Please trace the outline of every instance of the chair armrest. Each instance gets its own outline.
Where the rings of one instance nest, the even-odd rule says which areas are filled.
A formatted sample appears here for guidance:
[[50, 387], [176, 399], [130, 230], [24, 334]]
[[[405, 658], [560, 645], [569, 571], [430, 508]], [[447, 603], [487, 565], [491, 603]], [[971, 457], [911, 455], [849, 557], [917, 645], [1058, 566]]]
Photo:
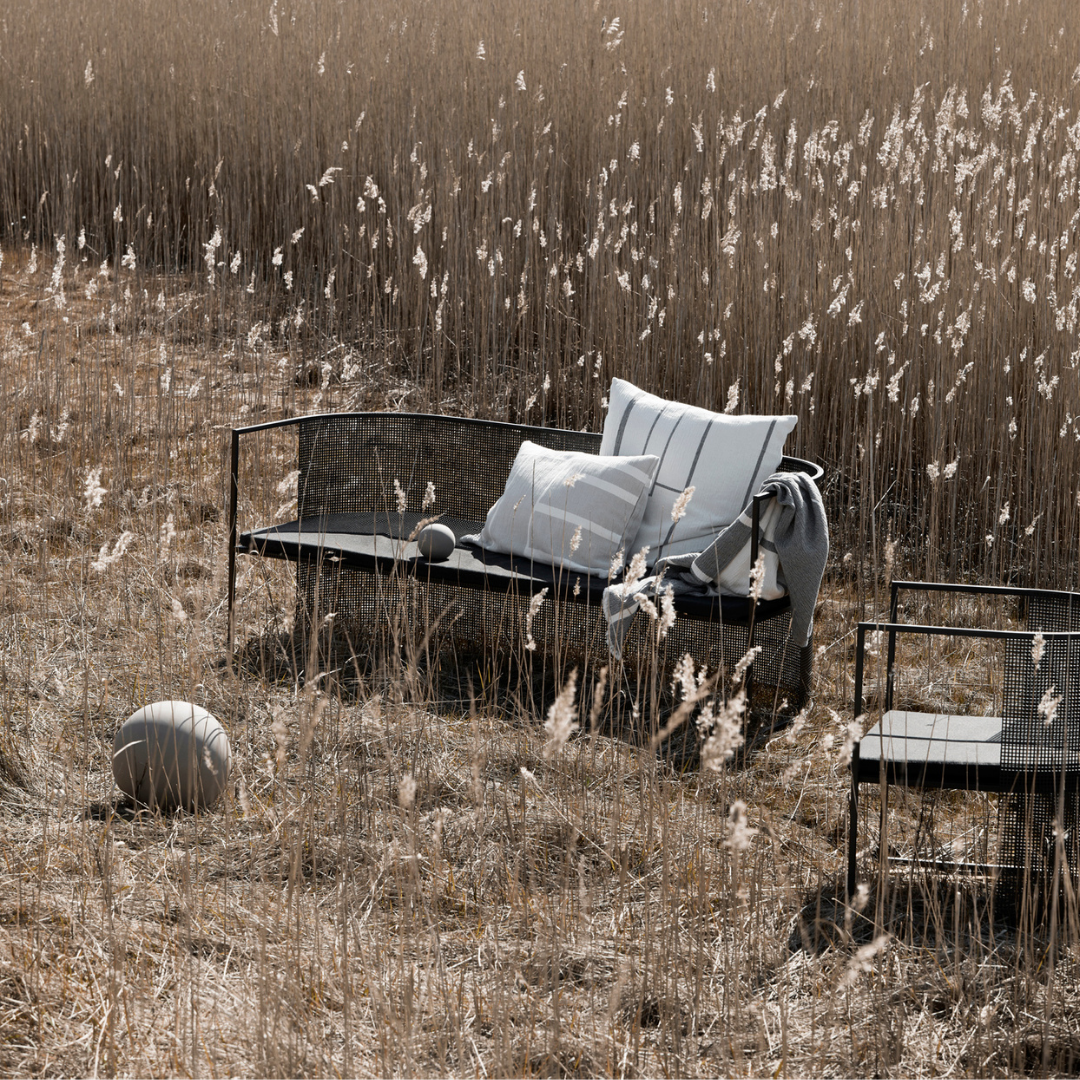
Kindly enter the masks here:
[[1002, 586], [945, 582], [901, 581], [893, 581], [891, 587], [890, 622], [897, 622], [899, 592], [904, 591], [915, 591], [982, 596], [994, 596], [1022, 598], [1026, 597], [1055, 595], [1066, 597], [1070, 595], [1066, 590], [1050, 590], [1032, 587]]
[[[890, 657], [894, 655], [893, 648], [896, 635], [955, 637], [1033, 643], [1038, 631], [1021, 631], [980, 628], [864, 621], [857, 624], [856, 633], [854, 717], [862, 716], [864, 661], [867, 632], [884, 632], [889, 635], [890, 647]], [[1041, 633], [1044, 640], [1068, 639], [1080, 642], [1080, 630], [1074, 631], [1050, 631]], [[886, 710], [891, 709], [891, 685], [887, 693]], [[891, 681], [891, 659], [886, 678]]]

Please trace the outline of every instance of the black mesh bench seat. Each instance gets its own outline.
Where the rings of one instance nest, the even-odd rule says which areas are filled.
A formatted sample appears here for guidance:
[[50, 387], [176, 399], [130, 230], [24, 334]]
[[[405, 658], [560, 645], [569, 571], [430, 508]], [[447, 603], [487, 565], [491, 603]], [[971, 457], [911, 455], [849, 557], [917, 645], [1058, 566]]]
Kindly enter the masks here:
[[[424, 518], [419, 512], [400, 515], [383, 512], [321, 515], [240, 534], [237, 551], [295, 562], [320, 561], [387, 576], [399, 573], [425, 581], [444, 585], [501, 592], [517, 591], [530, 597], [545, 587], [563, 600], [598, 605], [609, 579], [560, 569], [523, 558], [490, 552], [476, 546], [459, 544], [447, 560], [433, 563], [419, 555], [415, 544], [407, 541]], [[686, 617], [746, 624], [749, 613], [746, 597], [692, 595], [675, 598], [676, 614]], [[765, 620], [790, 608], [787, 597], [759, 603], [754, 617]], [[480, 532], [481, 523], [439, 518], [453, 529], [457, 538]]]
[[[432, 415], [400, 413], [339, 413], [292, 418], [233, 430], [229, 504], [229, 637], [233, 641], [236, 555], [251, 555], [289, 561], [296, 569], [298, 619], [306, 628], [332, 610], [336, 627], [347, 624], [358, 636], [399, 616], [403, 604], [421, 604], [424, 618], [436, 616], [469, 640], [514, 640], [506, 629], [542, 588], [558, 603], [555, 614], [546, 603], [532, 627], [538, 643], [544, 633], [563, 646], [603, 649], [606, 640], [600, 602], [607, 580], [486, 551], [460, 542], [446, 562], [428, 562], [408, 539], [422, 519], [435, 517], [458, 537], [479, 532], [488, 511], [501, 495], [518, 450], [525, 439], [552, 449], [598, 453], [602, 436], [596, 433]], [[710, 667], [735, 665], [752, 643], [762, 649], [754, 664], [755, 687], [772, 688], [777, 701], [801, 708], [810, 689], [812, 646], [789, 647], [790, 606], [786, 597], [752, 606], [748, 598], [701, 596], [678, 597], [676, 623], [663, 643], [667, 657], [676, 659], [687, 652]], [[288, 426], [296, 430], [297, 505], [293, 520], [239, 530], [241, 439], [271, 438]], [[780, 470], [805, 472], [820, 481], [822, 468], [795, 458], [784, 458]], [[249, 450], [244, 471], [261, 469], [262, 456]], [[424, 506], [429, 484], [435, 487], [435, 507]], [[630, 637], [646, 642], [649, 633], [635, 628]], [[518, 615], [504, 618], [512, 606]]]

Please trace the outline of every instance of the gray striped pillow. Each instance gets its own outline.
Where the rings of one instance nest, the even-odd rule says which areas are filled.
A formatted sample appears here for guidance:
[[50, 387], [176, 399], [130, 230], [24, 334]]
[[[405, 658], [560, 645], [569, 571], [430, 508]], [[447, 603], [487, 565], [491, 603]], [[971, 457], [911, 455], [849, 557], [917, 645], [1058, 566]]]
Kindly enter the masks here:
[[647, 492], [660, 459], [654, 455], [610, 456], [551, 450], [525, 440], [520, 447], [501, 497], [489, 511], [481, 534], [468, 538], [489, 550], [533, 559], [567, 569], [607, 577], [613, 556], [636, 536], [645, 506]]
[[[779, 467], [785, 438], [796, 426], [797, 416], [739, 416], [715, 413], [696, 406], [668, 402], [617, 378], [612, 381], [600, 452], [602, 456], [657, 454], [661, 461], [650, 488], [642, 521], [627, 553], [649, 546], [648, 564], [652, 565], [657, 558], [703, 551], [720, 531], [735, 521], [767, 477]], [[680, 521], [671, 521], [674, 502], [688, 486], [696, 488]]]

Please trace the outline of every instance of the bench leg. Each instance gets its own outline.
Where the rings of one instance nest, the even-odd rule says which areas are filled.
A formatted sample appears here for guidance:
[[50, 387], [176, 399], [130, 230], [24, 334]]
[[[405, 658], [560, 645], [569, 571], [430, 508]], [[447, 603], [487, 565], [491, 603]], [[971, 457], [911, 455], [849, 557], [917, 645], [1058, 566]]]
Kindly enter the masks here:
[[234, 653], [235, 618], [234, 607], [235, 601], [236, 553], [237, 544], [238, 520], [239, 431], [233, 430], [231, 436], [230, 473], [227, 516], [228, 536], [227, 634], [227, 653], [230, 672], [233, 668], [235, 660]]
[[857, 839], [858, 815], [858, 783], [859, 745], [856, 741], [852, 751], [851, 768], [852, 772], [849, 796], [848, 864], [847, 868], [846, 897], [847, 902], [851, 903], [855, 895], [856, 887]]

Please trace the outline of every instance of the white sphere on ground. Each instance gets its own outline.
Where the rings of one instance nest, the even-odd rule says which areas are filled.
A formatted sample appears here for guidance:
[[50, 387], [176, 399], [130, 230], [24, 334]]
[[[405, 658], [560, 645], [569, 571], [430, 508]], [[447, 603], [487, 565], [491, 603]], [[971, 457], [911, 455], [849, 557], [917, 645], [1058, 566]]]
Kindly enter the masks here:
[[419, 552], [427, 561], [437, 562], [447, 560], [456, 546], [456, 538], [452, 528], [440, 523], [433, 523], [424, 527], [417, 535], [416, 542]]
[[211, 807], [224, 791], [231, 767], [231, 753], [226, 733], [215, 717], [199, 705], [181, 701], [159, 701], [141, 708], [126, 720], [115, 735], [112, 761], [114, 777], [119, 788], [136, 802], [167, 811], [179, 808], [189, 810]]

